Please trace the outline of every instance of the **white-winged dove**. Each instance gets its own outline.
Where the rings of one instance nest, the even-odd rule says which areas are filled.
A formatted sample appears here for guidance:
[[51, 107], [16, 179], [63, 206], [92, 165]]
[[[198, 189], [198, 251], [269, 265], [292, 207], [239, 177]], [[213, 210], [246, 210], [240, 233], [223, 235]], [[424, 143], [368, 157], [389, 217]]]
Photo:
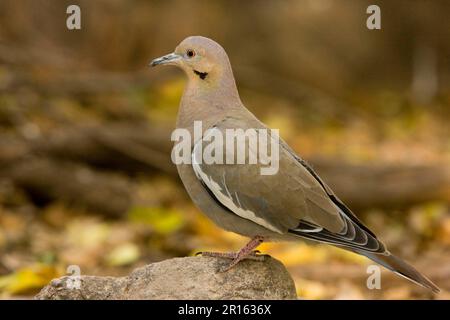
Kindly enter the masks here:
[[[439, 292], [439, 288], [409, 264], [389, 252], [381, 241], [354, 214], [333, 192], [305, 161], [297, 155], [283, 140], [279, 139], [279, 161], [277, 174], [263, 176], [260, 171], [262, 164], [207, 164], [196, 159], [196, 155], [192, 153], [192, 163], [176, 164], [181, 179], [192, 200], [211, 220], [224, 229], [251, 238], [250, 242], [237, 253], [219, 253], [203, 252], [204, 255], [224, 257], [232, 260], [226, 271], [245, 258], [259, 259], [254, 249], [262, 242], [276, 240], [295, 241], [306, 239], [333, 245], [365, 256], [406, 278], [435, 292]], [[188, 80], [180, 105], [177, 121], [177, 128], [185, 128], [194, 136], [194, 121], [201, 121], [203, 135], [209, 129], [219, 130], [225, 137], [225, 129], [268, 129], [241, 102], [228, 57], [224, 49], [213, 40], [199, 36], [191, 36], [182, 41], [172, 53], [152, 61], [151, 65], [174, 65], [180, 68], [186, 73]], [[193, 142], [192, 152], [206, 141], [204, 136]], [[246, 152], [246, 150], [234, 150], [238, 152]]]

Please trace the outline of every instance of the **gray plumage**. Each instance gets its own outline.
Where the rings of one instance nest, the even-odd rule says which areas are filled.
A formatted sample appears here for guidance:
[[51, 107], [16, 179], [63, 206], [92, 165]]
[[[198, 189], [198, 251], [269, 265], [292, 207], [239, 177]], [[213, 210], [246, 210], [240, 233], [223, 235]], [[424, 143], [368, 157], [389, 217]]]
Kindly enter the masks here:
[[[291, 241], [306, 239], [326, 243], [364, 255], [393, 271], [435, 292], [440, 291], [434, 284], [405, 262], [389, 253], [382, 242], [368, 229], [316, 174], [311, 167], [292, 150], [284, 141], [279, 139], [279, 169], [276, 175], [260, 175], [261, 164], [181, 164], [177, 166], [180, 177], [187, 191], [194, 202], [209, 218], [222, 228], [251, 238], [261, 237], [266, 241], [284, 240]], [[224, 133], [226, 129], [267, 129], [242, 103], [237, 90], [229, 60], [225, 51], [219, 44], [205, 37], [195, 36], [183, 40], [173, 53], [153, 61], [151, 65], [166, 64], [175, 65], [184, 70], [189, 79], [181, 100], [177, 123], [177, 128], [185, 128], [193, 135], [193, 121], [201, 120], [204, 134], [208, 128]], [[201, 139], [194, 142], [193, 153], [198, 145], [207, 143]], [[195, 163], [196, 153], [192, 155]]]

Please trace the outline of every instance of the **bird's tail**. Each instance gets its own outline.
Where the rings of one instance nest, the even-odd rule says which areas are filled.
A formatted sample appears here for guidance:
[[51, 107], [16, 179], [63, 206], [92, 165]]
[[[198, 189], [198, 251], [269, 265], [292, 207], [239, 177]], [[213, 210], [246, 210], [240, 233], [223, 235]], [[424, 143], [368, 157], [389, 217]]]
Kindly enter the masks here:
[[364, 255], [370, 259], [380, 264], [388, 269], [405, 278], [415, 283], [431, 290], [435, 293], [439, 293], [440, 289], [431, 281], [423, 275], [412, 266], [406, 262], [399, 258], [387, 252], [385, 253], [379, 254], [364, 252], [356, 252]]

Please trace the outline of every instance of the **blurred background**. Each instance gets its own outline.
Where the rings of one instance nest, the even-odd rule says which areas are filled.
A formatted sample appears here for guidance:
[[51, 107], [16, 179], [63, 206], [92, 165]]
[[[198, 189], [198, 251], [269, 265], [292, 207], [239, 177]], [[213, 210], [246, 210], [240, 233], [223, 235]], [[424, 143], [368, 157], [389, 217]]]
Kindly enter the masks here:
[[[362, 1], [356, 0], [262, 1], [165, 1], [119, 0], [108, 1], [2, 0], [0, 4], [0, 298], [29, 298], [53, 278], [66, 274], [67, 265], [79, 265], [83, 275], [124, 275], [138, 266], [176, 256], [186, 256], [202, 250], [236, 250], [246, 243], [245, 239], [217, 228], [193, 206], [182, 186], [170, 159], [170, 138], [185, 80], [181, 72], [173, 68], [148, 69], [149, 60], [172, 51], [188, 35], [203, 35], [214, 39], [223, 45], [230, 57], [242, 99], [248, 108], [271, 127], [280, 128], [282, 137], [317, 170], [335, 191], [388, 245], [391, 251], [411, 262], [444, 289], [450, 290], [450, 1]], [[366, 259], [331, 247], [300, 244], [263, 244], [259, 249], [283, 261], [296, 281], [299, 296], [314, 299], [379, 299], [450, 298], [448, 291], [436, 296], [388, 272], [383, 272], [381, 291], [366, 288]], [[82, 30], [66, 29], [66, 7], [72, 4], [80, 5]], [[368, 30], [366, 9], [371, 3], [381, 6], [382, 30]]]

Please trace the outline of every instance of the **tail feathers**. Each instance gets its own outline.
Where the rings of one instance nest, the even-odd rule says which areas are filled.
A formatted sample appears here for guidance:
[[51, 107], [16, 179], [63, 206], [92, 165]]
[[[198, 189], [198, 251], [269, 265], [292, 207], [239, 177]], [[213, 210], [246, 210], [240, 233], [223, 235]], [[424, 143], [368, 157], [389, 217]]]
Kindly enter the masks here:
[[415, 283], [431, 290], [435, 293], [439, 293], [440, 289], [432, 282], [413, 267], [401, 259], [387, 252], [381, 254], [377, 254], [365, 252], [357, 252], [366, 256], [372, 260], [380, 264], [388, 269], [409, 280]]

